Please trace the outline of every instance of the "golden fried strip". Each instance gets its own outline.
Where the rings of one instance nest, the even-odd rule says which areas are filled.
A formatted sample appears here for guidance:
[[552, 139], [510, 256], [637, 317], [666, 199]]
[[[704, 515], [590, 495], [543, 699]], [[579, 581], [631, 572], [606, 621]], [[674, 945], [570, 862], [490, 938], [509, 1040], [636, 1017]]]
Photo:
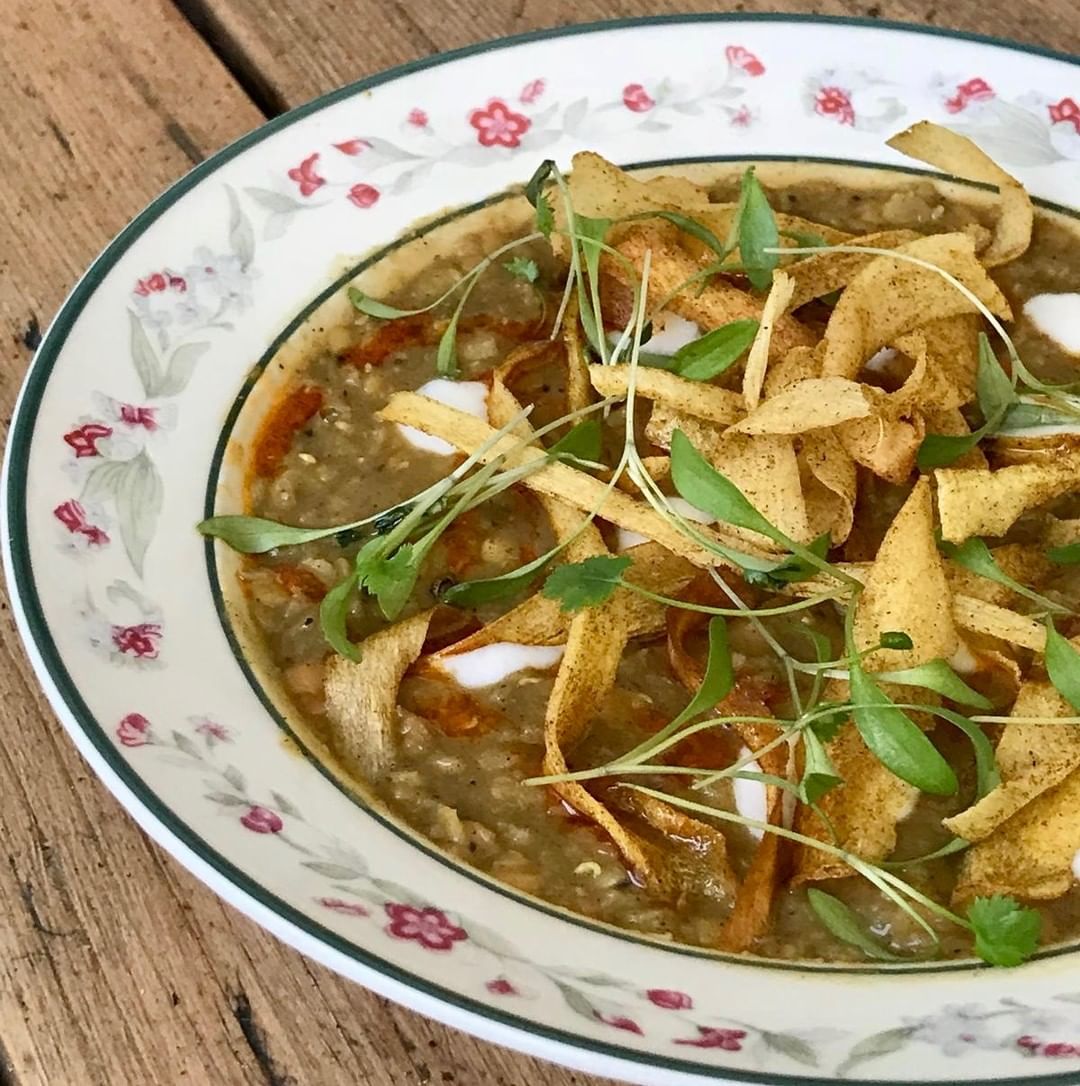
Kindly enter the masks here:
[[[668, 408], [725, 425], [738, 421], [745, 414], [742, 395], [704, 382], [693, 381], [654, 367], [637, 367], [635, 382], [636, 395]], [[628, 393], [631, 366], [622, 364], [612, 365], [593, 364], [588, 367], [589, 379], [596, 390], [604, 397], [625, 397]]]
[[971, 140], [947, 128], [923, 120], [887, 141], [888, 145], [904, 154], [934, 166], [954, 176], [993, 185], [997, 188], [1000, 196], [1000, 208], [991, 243], [979, 256], [983, 264], [991, 268], [1012, 261], [1024, 253], [1030, 245], [1034, 218], [1034, 209], [1029, 195], [1019, 182], [1003, 170]]
[[356, 771], [369, 783], [377, 779], [392, 763], [398, 689], [406, 670], [420, 656], [433, 611], [429, 610], [395, 623], [369, 637], [361, 644], [362, 661], [357, 663], [338, 655], [331, 656], [327, 664], [324, 682], [328, 718], [333, 726], [333, 745], [348, 769]]
[[746, 359], [743, 376], [742, 390], [747, 410], [754, 411], [760, 401], [766, 370], [771, 353], [771, 344], [775, 329], [789, 306], [795, 283], [785, 272], [777, 270], [774, 275], [771, 288], [763, 306], [758, 329]]

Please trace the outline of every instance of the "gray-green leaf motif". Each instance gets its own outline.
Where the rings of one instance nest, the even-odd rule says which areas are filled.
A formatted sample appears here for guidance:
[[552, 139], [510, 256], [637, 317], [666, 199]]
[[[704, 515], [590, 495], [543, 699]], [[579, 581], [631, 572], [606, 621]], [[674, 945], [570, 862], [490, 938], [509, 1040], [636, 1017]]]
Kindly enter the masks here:
[[170, 357], [164, 375], [152, 394], [158, 397], [171, 397], [179, 395], [185, 391], [199, 359], [209, 350], [210, 344], [204, 341], [182, 344], [173, 351]]
[[127, 469], [116, 485], [114, 496], [122, 543], [137, 573], [142, 574], [146, 552], [155, 532], [163, 501], [163, 486], [160, 475], [144, 449], [126, 463]]
[[889, 1029], [869, 1036], [856, 1044], [851, 1050], [846, 1058], [836, 1069], [837, 1078], [842, 1078], [861, 1065], [872, 1060], [894, 1053], [904, 1048], [916, 1030], [915, 1026]]
[[325, 861], [306, 861], [301, 863], [302, 866], [328, 878], [340, 881], [350, 881], [363, 877], [363, 872], [343, 865]]
[[239, 261], [242, 270], [247, 270], [253, 260], [255, 252], [255, 244], [254, 231], [250, 220], [241, 207], [235, 192], [230, 186], [226, 186], [230, 209], [229, 226], [229, 242], [233, 253]]
[[146, 397], [154, 396], [162, 378], [162, 368], [155, 351], [148, 337], [138, 314], [133, 310], [129, 310], [129, 338], [132, 361]]
[[760, 1035], [766, 1046], [801, 1064], [814, 1067], [818, 1066], [818, 1060], [814, 1049], [810, 1043], [800, 1038], [790, 1034], [761, 1030]]

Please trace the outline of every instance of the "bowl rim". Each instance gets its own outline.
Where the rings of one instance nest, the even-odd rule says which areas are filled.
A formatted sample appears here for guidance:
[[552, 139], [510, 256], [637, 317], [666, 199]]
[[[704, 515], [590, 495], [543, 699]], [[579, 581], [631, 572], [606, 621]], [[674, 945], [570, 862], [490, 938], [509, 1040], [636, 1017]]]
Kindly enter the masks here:
[[[26, 479], [31, 443], [41, 400], [73, 326], [106, 275], [141, 235], [185, 195], [226, 163], [281, 130], [340, 101], [411, 74], [518, 45], [617, 30], [672, 24], [721, 23], [809, 24], [880, 29], [978, 43], [1080, 66], [1080, 55], [978, 33], [875, 18], [768, 12], [716, 12], [633, 17], [537, 30], [488, 40], [404, 63], [348, 83], [270, 119], [206, 158], [153, 198], [95, 258], [64, 299], [32, 359], [15, 404], [0, 483], [4, 493], [0, 521], [3, 532], [3, 566], [16, 625], [36, 675], [55, 714], [90, 767], [142, 829], [219, 896], [293, 948], [341, 974], [441, 1022], [541, 1058], [554, 1059], [587, 1072], [620, 1075], [651, 1083], [655, 1071], [673, 1072], [688, 1082], [721, 1081], [790, 1084], [793, 1076], [705, 1065], [655, 1052], [643, 1052], [540, 1023], [478, 1001], [416, 975], [355, 944], [290, 905], [234, 865], [166, 805], [122, 756], [93, 716], [67, 670], [49, 630], [35, 583], [27, 528]], [[1014, 1086], [1080, 1083], [1080, 1071], [1006, 1080]], [[914, 1086], [951, 1080], [858, 1079], [867, 1086]], [[824, 1086], [835, 1078], [798, 1077], [807, 1086]]]

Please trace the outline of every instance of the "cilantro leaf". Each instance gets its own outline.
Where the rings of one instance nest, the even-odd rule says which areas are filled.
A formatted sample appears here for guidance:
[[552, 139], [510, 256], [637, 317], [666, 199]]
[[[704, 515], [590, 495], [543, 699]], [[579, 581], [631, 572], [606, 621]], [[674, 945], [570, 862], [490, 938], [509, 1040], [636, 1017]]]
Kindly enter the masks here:
[[550, 238], [555, 225], [554, 213], [551, 204], [546, 195], [541, 193], [538, 197], [535, 206], [535, 224], [538, 231], [546, 238]]
[[1048, 549], [1046, 553], [1049, 560], [1057, 564], [1064, 565], [1072, 565], [1080, 563], [1080, 542], [1073, 543]]
[[[355, 574], [360, 585], [376, 599], [385, 618], [392, 620], [398, 616], [413, 592], [419, 573], [419, 567], [425, 552], [405, 542], [390, 556], [386, 556], [384, 547], [371, 547], [365, 545], [357, 555]], [[382, 539], [377, 538], [369, 542], [376, 544], [382, 543]]]
[[553, 571], [544, 584], [542, 593], [546, 598], [560, 601], [562, 612], [572, 612], [587, 607], [599, 605], [608, 599], [618, 586], [623, 572], [631, 565], [632, 559], [624, 556], [597, 555], [579, 563], [565, 564]]
[[866, 745], [884, 766], [897, 776], [925, 792], [937, 795], [952, 795], [957, 791], [958, 783], [955, 772], [922, 730], [894, 703], [854, 659], [849, 669], [849, 682], [854, 722]]
[[1006, 967], [1014, 967], [1026, 961], [1037, 949], [1041, 928], [1041, 916], [1035, 909], [1023, 907], [1011, 896], [995, 895], [989, 897], [976, 897], [969, 906], [967, 914], [975, 939], [975, 952], [989, 964]]
[[749, 167], [743, 175], [740, 195], [738, 225], [738, 238], [740, 258], [744, 270], [752, 285], [759, 290], [767, 290], [771, 284], [773, 272], [779, 264], [779, 254], [765, 251], [779, 246], [779, 234], [775, 218], [763, 189], [755, 176], [754, 167]]
[[319, 613], [321, 630], [326, 641], [334, 651], [356, 663], [360, 658], [358, 646], [349, 640], [347, 632], [347, 620], [351, 598], [358, 583], [357, 575], [354, 572], [329, 590], [322, 600]]
[[1073, 708], [1080, 712], [1080, 652], [1056, 630], [1052, 618], [1047, 616], [1047, 637], [1045, 655], [1045, 664], [1048, 675], [1054, 687]]
[[843, 942], [856, 947], [871, 959], [886, 961], [902, 961], [901, 957], [891, 952], [866, 931], [857, 915], [844, 902], [833, 896], [815, 888], [808, 888], [807, 899], [814, 913], [830, 933]]
[[539, 276], [539, 268], [536, 261], [519, 255], [504, 263], [503, 267], [513, 277], [531, 284], [536, 282]]
[[236, 551], [249, 554], [262, 553], [279, 547], [296, 545], [332, 536], [363, 523], [326, 528], [298, 528], [262, 518], [239, 515], [221, 515], [204, 520], [197, 526], [200, 533], [220, 539]]
[[708, 381], [729, 369], [751, 346], [759, 328], [759, 321], [751, 319], [733, 321], [711, 331], [677, 350], [671, 360], [670, 370], [687, 380]]

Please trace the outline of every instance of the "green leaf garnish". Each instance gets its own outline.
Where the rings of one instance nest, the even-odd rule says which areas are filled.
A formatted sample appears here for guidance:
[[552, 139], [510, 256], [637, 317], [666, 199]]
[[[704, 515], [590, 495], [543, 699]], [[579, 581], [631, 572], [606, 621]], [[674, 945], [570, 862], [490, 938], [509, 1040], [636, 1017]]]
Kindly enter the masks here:
[[929, 711], [953, 724], [967, 736], [972, 745], [976, 764], [976, 800], [983, 798], [1000, 785], [1000, 776], [996, 762], [994, 747], [980, 725], [959, 713], [940, 707], [932, 707]]
[[[820, 567], [809, 562], [803, 557], [793, 554], [767, 569], [752, 569], [744, 568], [742, 572], [744, 580], [749, 584], [760, 588], [775, 589], [794, 583], [804, 581], [816, 575]], [[830, 532], [825, 532], [810, 544], [809, 551], [824, 562], [831, 544]]]
[[988, 897], [975, 897], [968, 909], [967, 916], [974, 934], [976, 954], [989, 964], [1006, 967], [1014, 967], [1028, 960], [1037, 949], [1041, 930], [1041, 916], [1037, 910], [1021, 906], [1013, 897], [1000, 895]]
[[535, 260], [521, 256], [517, 256], [504, 263], [503, 267], [513, 277], [531, 284], [535, 284], [539, 276], [539, 268]]
[[754, 507], [740, 490], [713, 467], [694, 447], [692, 443], [681, 430], [675, 430], [671, 440], [671, 478], [676, 490], [686, 501], [721, 521], [763, 534], [773, 539], [777, 538], [777, 531]]
[[962, 680], [945, 660], [938, 658], [916, 667], [878, 673], [877, 677], [887, 682], [918, 687], [934, 691], [957, 703], [985, 710], [992, 709], [992, 703]]
[[917, 457], [917, 466], [924, 472], [937, 468], [947, 467], [974, 449], [986, 434], [985, 427], [965, 435], [955, 435], [927, 434], [920, 445]]
[[1048, 559], [1056, 564], [1065, 565], [1072, 565], [1080, 563], [1080, 542], [1073, 543], [1048, 549], [1046, 553]]
[[324, 638], [333, 650], [356, 663], [360, 658], [359, 647], [348, 638], [347, 629], [347, 621], [350, 600], [358, 583], [358, 576], [354, 572], [329, 590], [321, 602], [319, 614], [321, 630]]
[[740, 257], [744, 270], [752, 285], [760, 291], [770, 288], [773, 272], [779, 264], [779, 254], [767, 251], [776, 248], [779, 242], [779, 233], [774, 215], [763, 190], [754, 173], [754, 168], [750, 167], [743, 174], [740, 197], [738, 219], [738, 241]]
[[459, 322], [468, 294], [467, 292], [461, 299], [439, 341], [436, 356], [436, 371], [439, 376], [454, 380], [460, 378], [460, 368], [458, 364], [456, 349], [456, 335]]
[[355, 309], [367, 315], [381, 319], [391, 320], [416, 314], [416, 310], [405, 310], [392, 306], [366, 295], [356, 287], [350, 286], [347, 291], [348, 297]]
[[718, 239], [715, 234], [702, 224], [683, 214], [669, 210], [657, 209], [627, 216], [624, 221], [633, 221], [654, 218], [660, 218], [671, 223], [704, 244], [716, 254], [721, 262], [725, 259], [734, 248], [734, 244], [725, 244]]
[[785, 237], [796, 242], [796, 246], [800, 248], [828, 248], [829, 244], [826, 239], [817, 233], [796, 231], [792, 230], [779, 230], [780, 236]]
[[902, 651], [911, 650], [913, 647], [913, 642], [909, 634], [903, 631], [887, 631], [882, 633], [879, 642], [879, 647], [883, 649]]
[[371, 518], [348, 525], [323, 528], [301, 528], [287, 525], [263, 518], [238, 515], [222, 515], [206, 519], [197, 526], [198, 531], [204, 535], [218, 538], [238, 552], [249, 554], [263, 553], [284, 546], [292, 546], [327, 538], [370, 522]]
[[978, 361], [976, 382], [977, 400], [985, 421], [996, 420], [995, 426], [1017, 398], [1012, 381], [1002, 368], [992, 350], [989, 339], [984, 332], [979, 332]]
[[579, 563], [564, 564], [553, 571], [544, 584], [542, 593], [546, 598], [560, 601], [562, 612], [572, 612], [587, 607], [596, 606], [607, 600], [619, 585], [623, 572], [632, 564], [632, 559], [625, 556], [596, 555]]
[[939, 543], [939, 548], [951, 560], [979, 576], [1003, 585], [1020, 595], [1038, 604], [1047, 610], [1058, 613], [1064, 613], [1067, 609], [1018, 582], [1003, 571], [984, 541], [977, 537], [971, 537], [959, 546], [943, 541]]
[[543, 196], [543, 186], [555, 169], [555, 162], [551, 159], [545, 159], [538, 166], [525, 186], [524, 193], [528, 201], [533, 207], [537, 208]]
[[815, 888], [808, 888], [807, 893], [808, 901], [815, 914], [829, 932], [841, 941], [860, 949], [867, 957], [877, 960], [895, 962], [905, 960], [890, 951], [866, 931], [857, 915], [842, 900]]
[[1080, 652], [1056, 630], [1053, 619], [1048, 616], [1045, 661], [1046, 670], [1053, 686], [1074, 709], [1080, 712]]
[[671, 359], [670, 369], [683, 378], [699, 381], [709, 381], [730, 368], [751, 346], [759, 328], [758, 320], [748, 319], [734, 321], [713, 330], [696, 340], [678, 349]]
[[645, 760], [651, 752], [696, 716], [710, 710], [730, 693], [734, 685], [734, 669], [728, 642], [726, 622], [721, 616], [710, 619], [708, 630], [708, 652], [705, 671], [701, 684], [688, 704], [673, 720], [621, 758], [620, 763], [633, 764]]
[[546, 238], [550, 238], [555, 226], [555, 220], [553, 208], [546, 194], [541, 194], [538, 198], [536, 205], [535, 221], [536, 229]]
[[570, 458], [582, 461], [594, 462], [598, 461], [602, 453], [603, 430], [600, 420], [591, 417], [578, 423], [560, 439], [548, 448], [548, 454], [552, 457]]
[[555, 548], [532, 561], [496, 577], [472, 580], [450, 586], [441, 593], [440, 598], [444, 603], [457, 607], [468, 608], [506, 598], [525, 588], [552, 560], [559, 547]]
[[938, 795], [953, 795], [958, 787], [956, 775], [948, 763], [923, 732], [877, 685], [857, 662], [853, 660], [849, 672], [853, 720], [867, 746], [883, 765], [897, 776], [925, 792]]
[[814, 728], [808, 727], [803, 730], [802, 735], [805, 762], [803, 776], [800, 785], [800, 799], [808, 805], [816, 804], [825, 794], [843, 783], [832, 762], [821, 738]]
[[377, 599], [381, 611], [386, 619], [393, 620], [398, 616], [412, 594], [418, 578], [420, 565], [426, 553], [426, 548], [405, 543], [398, 547], [392, 555], [387, 555], [385, 541], [381, 538], [375, 538], [363, 547], [356, 557], [355, 573], [359, 584]]

